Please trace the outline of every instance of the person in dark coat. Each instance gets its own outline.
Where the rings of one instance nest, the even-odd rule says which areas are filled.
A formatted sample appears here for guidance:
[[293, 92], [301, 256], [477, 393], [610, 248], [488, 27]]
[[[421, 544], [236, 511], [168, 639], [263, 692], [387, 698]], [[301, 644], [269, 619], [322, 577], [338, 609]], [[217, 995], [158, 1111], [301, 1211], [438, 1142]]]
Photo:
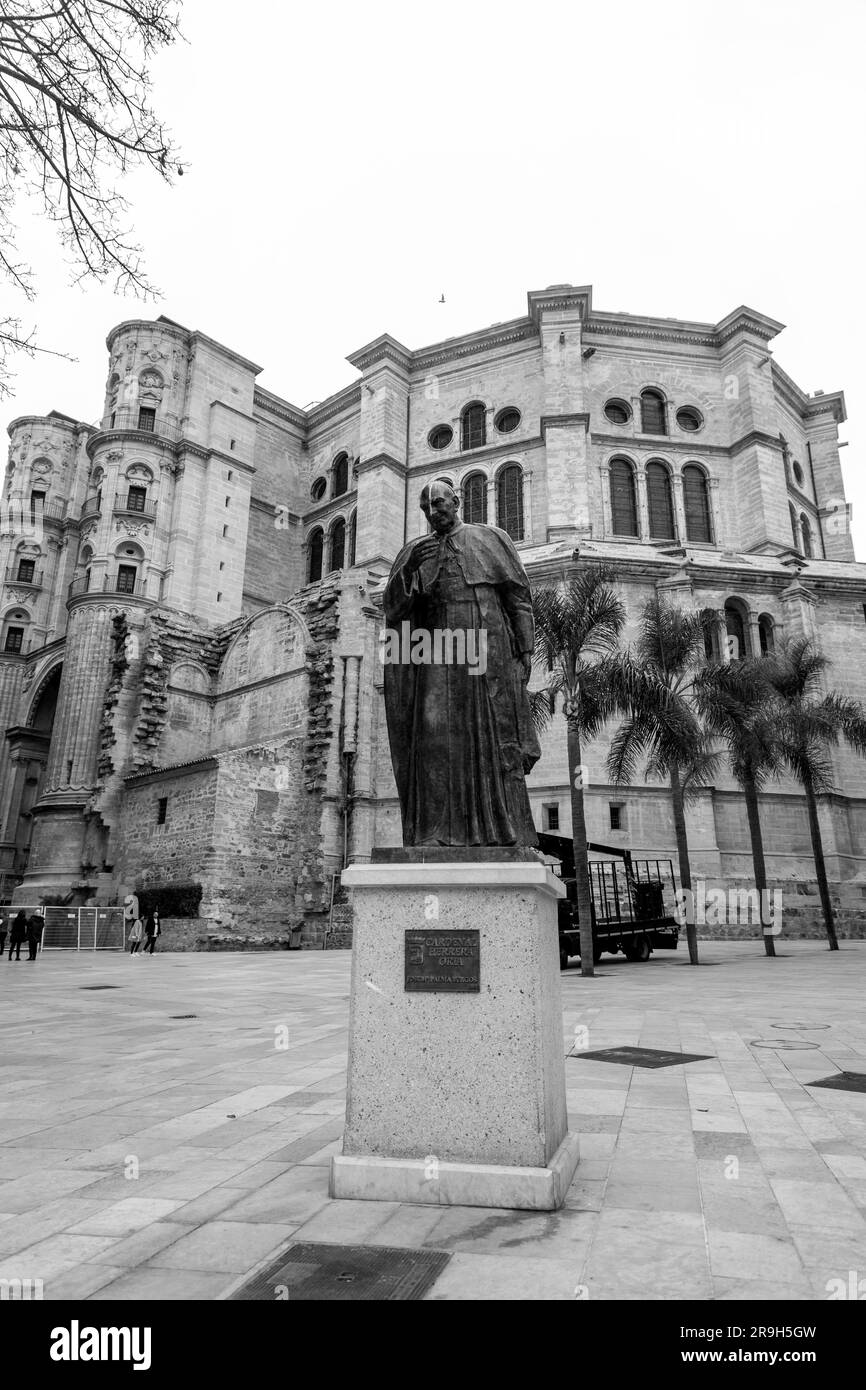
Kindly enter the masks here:
[[9, 953], [9, 960], [13, 960], [13, 952], [15, 952], [15, 959], [20, 961], [20, 951], [27, 934], [27, 917], [24, 911], [20, 909], [11, 926]]
[[38, 911], [32, 914], [27, 923], [26, 933], [29, 950], [29, 961], [36, 961], [38, 948], [41, 941], [44, 924], [44, 919]]
[[4, 910], [0, 908], [0, 957], [1, 959], [5, 951], [5, 947], [8, 931], [8, 913]]
[[155, 911], [148, 914], [144, 923], [145, 936], [146, 938], [143, 950], [143, 954], [149, 953], [153, 955], [157, 938], [161, 933], [158, 917], [158, 913]]

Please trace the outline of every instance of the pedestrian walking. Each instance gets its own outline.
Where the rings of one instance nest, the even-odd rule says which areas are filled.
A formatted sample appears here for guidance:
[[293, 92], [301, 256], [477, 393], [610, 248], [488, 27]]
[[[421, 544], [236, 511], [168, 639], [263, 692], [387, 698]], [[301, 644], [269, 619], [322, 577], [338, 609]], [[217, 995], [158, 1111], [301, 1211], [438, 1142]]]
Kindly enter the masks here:
[[15, 959], [20, 961], [20, 951], [27, 934], [27, 917], [22, 908], [18, 913], [12, 923], [10, 935], [9, 960], [13, 960], [13, 952], [15, 952]]
[[134, 957], [140, 949], [143, 929], [141, 918], [137, 917], [133, 923], [129, 933], [130, 955]]
[[5, 945], [8, 933], [8, 926], [9, 914], [4, 910], [0, 910], [0, 957], [1, 959], [5, 951]]
[[44, 928], [44, 917], [37, 911], [32, 914], [27, 923], [26, 933], [29, 950], [28, 960], [32, 961], [36, 960], [39, 946]]
[[153, 956], [157, 938], [161, 933], [161, 929], [159, 923], [158, 911], [154, 909], [154, 912], [149, 913], [145, 920], [144, 927], [146, 938], [143, 950], [143, 954], [149, 953]]

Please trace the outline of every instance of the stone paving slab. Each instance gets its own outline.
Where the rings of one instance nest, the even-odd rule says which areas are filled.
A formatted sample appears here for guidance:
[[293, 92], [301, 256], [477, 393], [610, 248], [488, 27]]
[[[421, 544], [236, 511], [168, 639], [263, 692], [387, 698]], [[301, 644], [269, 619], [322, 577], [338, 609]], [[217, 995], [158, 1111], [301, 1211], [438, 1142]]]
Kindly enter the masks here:
[[[42, 1278], [46, 1300], [221, 1300], [292, 1239], [447, 1250], [453, 1257], [426, 1297], [440, 1300], [821, 1300], [831, 1279], [866, 1278], [866, 1096], [808, 1085], [840, 1070], [866, 1072], [866, 942], [846, 942], [833, 954], [819, 942], [779, 942], [777, 960], [767, 960], [757, 942], [700, 943], [706, 969], [688, 967], [684, 952], [640, 964], [605, 959], [600, 977], [584, 981], [576, 968], [563, 973], [563, 1032], [570, 1127], [581, 1134], [581, 1161], [562, 1211], [547, 1214], [330, 1200], [328, 1158], [339, 1150], [345, 1094], [349, 953], [158, 955], [144, 963], [120, 955], [45, 952], [28, 975], [0, 962], [0, 1278]], [[628, 1046], [710, 1054], [709, 1060], [653, 1071], [581, 1057], [581, 1052]]]

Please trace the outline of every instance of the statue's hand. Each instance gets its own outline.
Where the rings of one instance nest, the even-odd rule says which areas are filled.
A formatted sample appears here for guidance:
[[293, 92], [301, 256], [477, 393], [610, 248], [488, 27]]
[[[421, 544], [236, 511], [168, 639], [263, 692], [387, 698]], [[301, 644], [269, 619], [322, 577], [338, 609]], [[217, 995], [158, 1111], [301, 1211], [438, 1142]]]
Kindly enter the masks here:
[[431, 536], [423, 539], [415, 546], [409, 558], [407, 568], [413, 572], [418, 570], [426, 561], [435, 559], [438, 552], [438, 542], [436, 538]]

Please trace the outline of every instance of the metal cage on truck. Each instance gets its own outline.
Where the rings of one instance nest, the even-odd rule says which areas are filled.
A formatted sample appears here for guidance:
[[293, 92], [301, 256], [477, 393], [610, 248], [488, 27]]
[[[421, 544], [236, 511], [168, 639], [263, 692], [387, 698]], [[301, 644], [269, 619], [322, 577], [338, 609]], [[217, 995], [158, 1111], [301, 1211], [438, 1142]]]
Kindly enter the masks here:
[[[628, 960], [646, 961], [655, 949], [677, 949], [679, 928], [675, 912], [677, 886], [672, 859], [635, 857], [631, 850], [589, 842], [590, 853], [609, 856], [589, 862], [594, 961], [598, 962], [604, 952], [624, 954]], [[580, 956], [580, 943], [573, 842], [565, 837], [539, 833], [539, 847], [545, 854], [558, 860], [567, 896], [558, 902], [560, 964], [565, 969], [571, 956]]]

